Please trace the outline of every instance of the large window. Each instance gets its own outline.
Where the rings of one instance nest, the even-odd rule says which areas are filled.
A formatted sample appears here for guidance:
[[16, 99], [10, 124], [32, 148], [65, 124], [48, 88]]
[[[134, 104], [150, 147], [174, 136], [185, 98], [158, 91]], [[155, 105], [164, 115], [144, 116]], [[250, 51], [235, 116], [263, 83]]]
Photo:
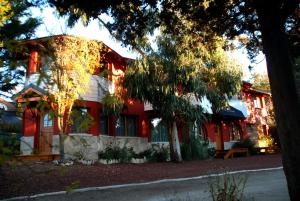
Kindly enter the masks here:
[[154, 118], [150, 120], [151, 132], [151, 142], [168, 142], [168, 134], [166, 125], [164, 124], [160, 118]]
[[241, 127], [237, 124], [233, 122], [231, 122], [230, 125], [230, 140], [233, 141], [238, 141], [242, 139], [242, 132]]
[[136, 116], [119, 116], [121, 117], [117, 118], [115, 126], [116, 128], [116, 135], [119, 136], [126, 136], [133, 137], [137, 136], [137, 120]]

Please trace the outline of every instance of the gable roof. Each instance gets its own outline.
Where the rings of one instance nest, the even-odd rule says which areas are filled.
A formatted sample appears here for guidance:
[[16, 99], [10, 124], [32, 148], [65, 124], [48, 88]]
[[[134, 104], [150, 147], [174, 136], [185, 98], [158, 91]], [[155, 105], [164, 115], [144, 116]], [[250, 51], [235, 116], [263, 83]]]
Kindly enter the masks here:
[[24, 96], [30, 92], [34, 92], [33, 93], [37, 94], [37, 96], [43, 96], [48, 95], [48, 92], [45, 90], [33, 84], [28, 84], [30, 85], [25, 86], [21, 91], [12, 96], [12, 99], [16, 101], [20, 98], [24, 98], [22, 97]]

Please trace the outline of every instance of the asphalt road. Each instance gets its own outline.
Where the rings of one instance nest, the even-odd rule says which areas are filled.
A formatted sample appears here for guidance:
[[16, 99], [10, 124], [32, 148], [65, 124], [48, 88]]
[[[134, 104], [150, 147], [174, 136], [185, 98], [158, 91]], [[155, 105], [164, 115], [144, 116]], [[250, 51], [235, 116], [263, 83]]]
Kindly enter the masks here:
[[[212, 200], [209, 190], [209, 184], [216, 183], [216, 177], [206, 177], [202, 178], [197, 178], [173, 181], [166, 181], [153, 183], [133, 185], [125, 186], [127, 185], [85, 189], [78, 190], [67, 194], [63, 192], [56, 194], [27, 198], [22, 198], [22, 200], [54, 201], [93, 201], [97, 200], [102, 201], [177, 201]], [[289, 200], [285, 177], [282, 169], [276, 169], [272, 170], [268, 170], [262, 171], [241, 173], [233, 174], [237, 182], [239, 181], [238, 177], [247, 178], [244, 193], [244, 200], [249, 201], [285, 201]]]

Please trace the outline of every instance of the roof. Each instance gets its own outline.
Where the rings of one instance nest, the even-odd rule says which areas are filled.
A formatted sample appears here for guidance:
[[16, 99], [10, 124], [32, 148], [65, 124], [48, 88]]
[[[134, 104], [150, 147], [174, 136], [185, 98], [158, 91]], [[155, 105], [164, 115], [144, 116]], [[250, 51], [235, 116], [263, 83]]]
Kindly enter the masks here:
[[247, 92], [251, 93], [264, 95], [271, 96], [271, 93], [268, 91], [257, 89], [256, 89], [252, 87], [253, 85], [252, 83], [245, 81], [243, 81], [242, 90], [243, 92]]
[[16, 105], [15, 107], [14, 103], [9, 102], [1, 98], [0, 99], [0, 108], [3, 108], [4, 106], [4, 110], [7, 111], [16, 111]]
[[48, 93], [48, 92], [41, 88], [33, 84], [28, 84], [30, 85], [25, 86], [21, 91], [12, 96], [13, 101], [14, 100], [18, 100], [17, 99], [31, 91], [32, 92], [36, 93], [36, 94], [41, 96], [49, 94]]
[[223, 110], [218, 113], [222, 118], [227, 119], [244, 119], [246, 118], [241, 111], [231, 106], [227, 109]]
[[113, 49], [102, 41], [92, 39], [88, 39], [83, 37], [69, 35], [61, 34], [59, 35], [55, 35], [43, 37], [32, 39], [23, 40], [19, 41], [19, 43], [24, 44], [26, 44], [34, 46], [38, 46], [41, 42], [49, 40], [49, 39], [61, 37], [66, 38], [70, 38], [83, 40], [90, 41], [95, 41], [99, 43], [101, 43], [106, 46], [115, 57], [115, 59], [120, 58], [124, 59], [126, 61], [130, 61], [135, 59], [125, 57], [121, 55], [115, 50]]

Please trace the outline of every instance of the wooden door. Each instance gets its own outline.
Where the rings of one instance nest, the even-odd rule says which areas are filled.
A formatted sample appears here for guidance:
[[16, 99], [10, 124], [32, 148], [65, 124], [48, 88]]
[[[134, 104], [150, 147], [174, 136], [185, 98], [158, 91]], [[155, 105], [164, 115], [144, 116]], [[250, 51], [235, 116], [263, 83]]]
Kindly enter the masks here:
[[39, 154], [51, 154], [52, 152], [52, 144], [53, 126], [53, 121], [49, 114], [50, 113], [42, 113], [40, 116], [40, 121], [39, 140]]
[[219, 124], [215, 124], [215, 136], [216, 150], [223, 150], [224, 148], [222, 133], [221, 128]]

